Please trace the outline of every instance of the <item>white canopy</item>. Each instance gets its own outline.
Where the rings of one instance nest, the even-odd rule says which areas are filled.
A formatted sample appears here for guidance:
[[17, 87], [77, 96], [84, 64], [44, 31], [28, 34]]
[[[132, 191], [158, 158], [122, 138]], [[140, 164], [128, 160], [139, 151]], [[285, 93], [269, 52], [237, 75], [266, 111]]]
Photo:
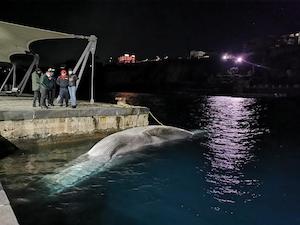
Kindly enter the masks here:
[[51, 39], [55, 39], [74, 38], [75, 35], [65, 33], [57, 32], [36, 28], [20, 25], [0, 21], [0, 62], [10, 62], [10, 56], [19, 53], [23, 54], [27, 51], [29, 51], [29, 46], [32, 42], [40, 40]]

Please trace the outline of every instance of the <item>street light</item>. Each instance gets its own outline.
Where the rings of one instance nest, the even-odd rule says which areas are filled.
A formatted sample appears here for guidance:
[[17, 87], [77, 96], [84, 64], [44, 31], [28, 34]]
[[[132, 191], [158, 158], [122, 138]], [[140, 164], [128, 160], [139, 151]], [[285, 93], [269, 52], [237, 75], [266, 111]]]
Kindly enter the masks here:
[[225, 62], [228, 58], [228, 55], [226, 54], [225, 53], [222, 57], [222, 58]]
[[239, 64], [243, 62], [244, 61], [243, 57], [239, 56], [240, 57], [235, 57], [235, 63]]
[[229, 59], [232, 59], [232, 56], [226, 53], [222, 56], [222, 58], [225, 62], [226, 61]]
[[225, 54], [222, 55], [222, 60], [225, 61], [229, 60], [229, 59], [235, 62], [235, 63], [239, 63], [238, 64], [243, 62], [245, 61], [243, 57], [241, 56], [236, 56], [225, 53]]
[[[236, 64], [246, 64], [251, 66], [252, 68], [252, 74], [256, 73], [255, 72], [255, 67], [260, 68], [268, 70], [272, 69], [268, 67], [263, 65], [258, 64], [251, 62], [246, 59], [245, 55], [242, 55], [236, 56], [226, 53], [224, 55], [223, 53], [222, 57], [221, 57], [223, 61], [231, 60]], [[297, 34], [300, 35], [300, 32]]]

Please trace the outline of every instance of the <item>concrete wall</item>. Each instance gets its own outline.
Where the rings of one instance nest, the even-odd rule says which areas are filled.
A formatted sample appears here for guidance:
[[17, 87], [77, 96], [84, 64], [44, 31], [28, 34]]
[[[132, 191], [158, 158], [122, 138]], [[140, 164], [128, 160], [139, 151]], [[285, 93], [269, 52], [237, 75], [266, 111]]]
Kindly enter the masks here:
[[0, 121], [0, 134], [5, 138], [14, 143], [22, 140], [39, 139], [43, 139], [51, 137], [67, 135], [81, 135], [91, 134], [99, 132], [103, 133], [104, 132], [108, 133], [114, 131], [122, 130], [128, 128], [140, 126], [148, 126], [148, 114], [143, 114], [131, 115], [109, 116], [102, 116], [80, 117], [57, 118], [22, 120], [13, 121], [13, 120], [4, 121]]
[[79, 141], [88, 138], [94, 138], [98, 139], [107, 135], [113, 132], [129, 128], [148, 125], [148, 119], [149, 109], [146, 107], [126, 105], [127, 104], [119, 105], [115, 104], [99, 103], [91, 104], [80, 100], [77, 109], [56, 106], [46, 110], [32, 107], [32, 98], [28, 97], [22, 97], [0, 96], [0, 137], [22, 148], [25, 143], [37, 145], [50, 143], [69, 142]]

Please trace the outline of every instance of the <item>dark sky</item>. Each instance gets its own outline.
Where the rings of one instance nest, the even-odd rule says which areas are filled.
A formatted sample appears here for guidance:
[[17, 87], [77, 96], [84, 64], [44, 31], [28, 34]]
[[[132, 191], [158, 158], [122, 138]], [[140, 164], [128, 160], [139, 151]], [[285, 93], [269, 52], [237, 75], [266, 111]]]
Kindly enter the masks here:
[[[60, 0], [34, 0], [6, 0], [5, 3], [1, 2], [0, 15], [1, 20], [48, 29], [79, 34], [96, 34], [99, 38], [99, 45], [97, 51], [98, 59], [105, 59], [111, 56], [117, 56], [126, 52], [136, 54], [139, 59], [146, 58], [153, 58], [157, 55], [182, 56], [187, 56], [189, 51], [193, 49], [208, 51], [223, 51], [233, 49], [239, 49], [243, 43], [256, 37], [262, 37], [272, 34], [282, 34], [300, 30], [300, 2], [279, 0], [275, 1], [249, 1], [217, 0], [212, 1], [204, 0], [122, 0], [84, 0], [80, 1]], [[63, 56], [80, 54], [83, 44], [78, 41], [66, 44], [46, 43], [36, 46], [37, 51], [49, 50], [49, 54], [53, 54]], [[80, 47], [74, 47], [78, 42]]]

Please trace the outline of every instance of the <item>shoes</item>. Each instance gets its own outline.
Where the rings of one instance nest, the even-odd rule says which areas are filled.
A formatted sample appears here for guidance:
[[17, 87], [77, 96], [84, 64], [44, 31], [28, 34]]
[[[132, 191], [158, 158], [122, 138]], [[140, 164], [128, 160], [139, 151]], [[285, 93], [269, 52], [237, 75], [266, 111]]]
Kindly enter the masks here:
[[75, 105], [73, 106], [72, 107], [72, 108], [76, 108], [78, 106]]
[[60, 104], [60, 107], [64, 106], [62, 105], [64, 104]]

